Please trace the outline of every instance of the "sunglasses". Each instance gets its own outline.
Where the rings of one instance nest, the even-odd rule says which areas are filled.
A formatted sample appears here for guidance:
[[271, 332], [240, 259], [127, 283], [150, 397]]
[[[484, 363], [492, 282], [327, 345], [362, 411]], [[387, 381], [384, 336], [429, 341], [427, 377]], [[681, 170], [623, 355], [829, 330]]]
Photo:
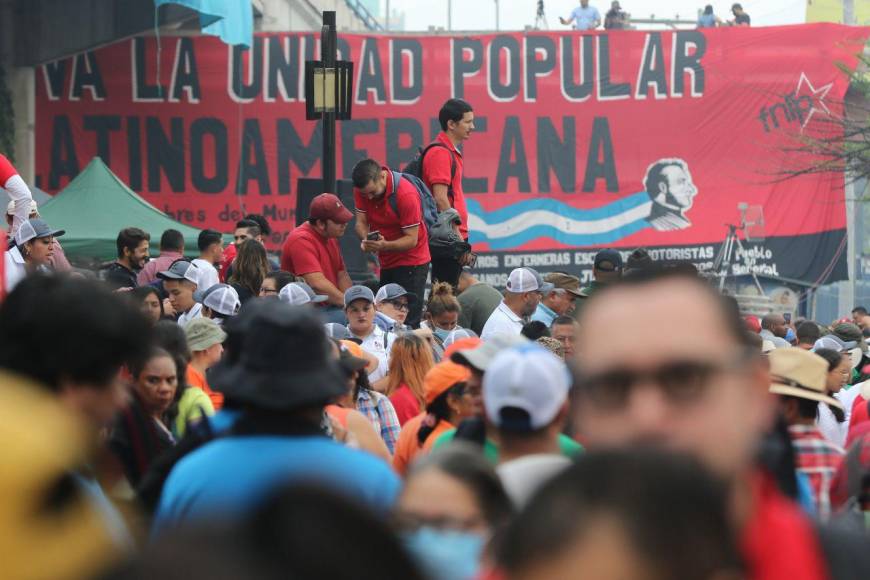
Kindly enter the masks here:
[[668, 402], [676, 406], [694, 404], [706, 395], [712, 378], [720, 374], [738, 369], [753, 355], [753, 351], [747, 350], [723, 362], [692, 360], [673, 360], [649, 370], [613, 369], [590, 375], [578, 374], [576, 380], [577, 388], [595, 405], [604, 409], [615, 411], [626, 407], [635, 388], [642, 383], [655, 385]]

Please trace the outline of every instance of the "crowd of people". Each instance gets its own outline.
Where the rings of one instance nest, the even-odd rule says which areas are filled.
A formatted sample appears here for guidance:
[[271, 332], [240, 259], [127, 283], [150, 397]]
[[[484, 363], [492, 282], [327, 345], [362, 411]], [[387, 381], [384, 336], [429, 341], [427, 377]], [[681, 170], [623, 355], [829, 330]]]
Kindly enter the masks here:
[[[564, 578], [627, 579], [870, 579], [870, 316], [864, 307], [829, 325], [774, 313], [742, 317], [735, 299], [722, 295], [688, 263], [659, 264], [645, 251], [598, 250], [588, 286], [569, 272], [515, 268], [501, 291], [475, 278], [462, 183], [462, 144], [475, 129], [471, 105], [451, 98], [438, 114], [442, 132], [402, 173], [365, 158], [353, 167], [354, 212], [329, 192], [312, 199], [307, 218], [289, 234], [276, 261], [263, 244], [272, 224], [253, 213], [235, 224], [231, 244], [216, 230], [202, 230], [193, 253], [178, 230], [164, 230], [151, 260], [151, 234], [131, 225], [118, 231], [117, 258], [93, 276], [63, 265], [62, 232], [41, 220], [26, 193], [7, 208], [10, 238], [4, 261], [7, 294], [0, 306], [0, 429], [6, 435], [0, 477], [6, 498], [0, 516], [4, 578], [427, 578], [431, 580]], [[354, 282], [347, 270], [338, 239], [356, 234], [362, 250], [377, 257], [378, 275]]]
[[[589, 0], [580, 0], [580, 6], [574, 8], [567, 18], [561, 16], [559, 20], [562, 25], [569, 26], [576, 30], [594, 30], [603, 24], [604, 30], [619, 30], [629, 28], [631, 17], [622, 7], [618, 0], [613, 0], [603, 20], [599, 11], [595, 6], [590, 5]], [[733, 3], [730, 9], [733, 19], [723, 20], [715, 14], [713, 5], [709, 4], [700, 12], [697, 22], [697, 28], [711, 28], [719, 26], [751, 26], [751, 18], [745, 11], [740, 3]]]

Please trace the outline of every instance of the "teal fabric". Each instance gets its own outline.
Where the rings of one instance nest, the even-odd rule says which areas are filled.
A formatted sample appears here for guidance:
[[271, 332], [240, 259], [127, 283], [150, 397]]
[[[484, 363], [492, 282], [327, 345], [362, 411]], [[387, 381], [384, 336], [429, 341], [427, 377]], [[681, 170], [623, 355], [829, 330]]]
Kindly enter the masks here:
[[154, 0], [157, 8], [162, 5], [171, 3], [178, 4], [199, 12], [201, 30], [203, 34], [217, 36], [228, 45], [239, 45], [250, 48], [253, 43], [253, 15], [252, 4], [250, 0]]

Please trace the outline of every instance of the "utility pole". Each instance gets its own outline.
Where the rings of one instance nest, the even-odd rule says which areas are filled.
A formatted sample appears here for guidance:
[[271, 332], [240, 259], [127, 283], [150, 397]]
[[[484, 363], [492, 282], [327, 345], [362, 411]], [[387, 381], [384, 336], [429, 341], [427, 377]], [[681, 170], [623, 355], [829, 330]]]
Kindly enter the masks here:
[[[335, 149], [336, 129], [336, 116], [334, 109], [332, 111], [324, 110], [322, 120], [322, 142], [323, 149], [322, 166], [323, 192], [335, 193], [336, 171]], [[324, 69], [335, 69], [337, 57], [336, 11], [323, 11], [323, 23], [321, 35], [321, 59]]]
[[447, 29], [448, 31], [452, 31], [452, 0], [448, 0], [447, 5]]
[[385, 0], [385, 12], [384, 25], [385, 31], [390, 31], [390, 0]]
[[500, 19], [499, 0], [494, 0], [495, 4], [495, 20], [496, 24], [495, 27], [496, 31], [500, 31]]
[[856, 23], [855, 4], [854, 0], [843, 0], [843, 20], [844, 24], [849, 25], [855, 25]]

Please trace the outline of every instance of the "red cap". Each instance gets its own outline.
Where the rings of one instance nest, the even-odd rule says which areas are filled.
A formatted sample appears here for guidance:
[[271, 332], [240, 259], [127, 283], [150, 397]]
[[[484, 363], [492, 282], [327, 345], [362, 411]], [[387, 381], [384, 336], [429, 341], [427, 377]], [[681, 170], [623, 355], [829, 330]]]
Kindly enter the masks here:
[[338, 197], [330, 193], [324, 193], [315, 197], [310, 204], [309, 213], [309, 217], [315, 219], [328, 219], [341, 224], [348, 223], [353, 218], [353, 214], [342, 204]]

